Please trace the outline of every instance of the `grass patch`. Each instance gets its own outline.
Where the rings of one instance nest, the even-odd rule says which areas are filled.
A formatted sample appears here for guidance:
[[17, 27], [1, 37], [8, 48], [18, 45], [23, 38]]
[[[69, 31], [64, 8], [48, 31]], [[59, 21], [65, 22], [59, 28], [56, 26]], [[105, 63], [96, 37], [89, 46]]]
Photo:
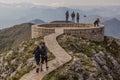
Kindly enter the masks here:
[[[42, 80], [57, 80], [59, 76], [59, 74], [61, 70], [62, 69], [67, 66], [73, 61], [73, 56], [72, 59], [68, 62], [67, 63], [62, 65], [58, 68], [45, 76]], [[65, 80], [64, 78], [63, 80]], [[62, 79], [61, 78], [61, 80], [62, 80]]]
[[92, 63], [91, 61], [87, 60], [82, 57], [80, 57], [80, 61], [84, 63], [84, 65], [91, 67], [95, 67]]
[[33, 69], [36, 68], [31, 66], [29, 67], [25, 67], [23, 68], [19, 71], [12, 77], [7, 80], [19, 80], [24, 74], [29, 72]]

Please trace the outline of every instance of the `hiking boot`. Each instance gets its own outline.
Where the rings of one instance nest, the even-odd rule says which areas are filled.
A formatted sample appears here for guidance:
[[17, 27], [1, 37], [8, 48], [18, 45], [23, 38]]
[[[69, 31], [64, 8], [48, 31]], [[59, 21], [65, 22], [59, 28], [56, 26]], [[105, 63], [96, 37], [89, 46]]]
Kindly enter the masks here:
[[41, 73], [43, 71], [42, 67], [41, 69]]
[[36, 73], [39, 73], [39, 68], [37, 68], [36, 71]]
[[47, 65], [46, 69], [48, 70], [49, 67]]
[[50, 68], [48, 67], [47, 65], [46, 69]]

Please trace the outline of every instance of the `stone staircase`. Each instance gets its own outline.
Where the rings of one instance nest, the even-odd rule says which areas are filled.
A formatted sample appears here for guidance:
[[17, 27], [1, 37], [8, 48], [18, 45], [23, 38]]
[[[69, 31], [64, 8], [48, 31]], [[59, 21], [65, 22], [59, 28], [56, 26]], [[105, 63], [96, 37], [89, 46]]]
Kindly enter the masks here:
[[35, 69], [24, 75], [20, 80], [42, 80], [42, 78], [46, 75], [59, 67], [64, 64], [68, 62], [73, 58], [68, 54], [67, 53], [58, 43], [56, 39], [56, 37], [62, 34], [63, 32], [63, 28], [55, 28], [55, 33], [53, 33], [44, 37], [44, 42], [45, 40], [46, 45], [51, 52], [52, 52], [55, 57], [55, 59], [50, 61], [49, 62], [48, 66], [49, 64], [49, 70], [43, 69], [43, 72], [36, 73], [36, 70]]

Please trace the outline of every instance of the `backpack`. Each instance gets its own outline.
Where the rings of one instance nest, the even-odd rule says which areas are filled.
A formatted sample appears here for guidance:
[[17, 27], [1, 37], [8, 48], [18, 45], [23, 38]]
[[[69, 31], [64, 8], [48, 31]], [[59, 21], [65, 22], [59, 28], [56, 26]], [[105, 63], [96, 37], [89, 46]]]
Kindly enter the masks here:
[[46, 46], [42, 46], [41, 49], [41, 54], [42, 56], [46, 56], [47, 54], [47, 50]]
[[77, 15], [78, 19], [80, 16], [80, 14], [78, 12]]
[[33, 52], [33, 54], [38, 55], [40, 55], [41, 52], [40, 49], [35, 49]]

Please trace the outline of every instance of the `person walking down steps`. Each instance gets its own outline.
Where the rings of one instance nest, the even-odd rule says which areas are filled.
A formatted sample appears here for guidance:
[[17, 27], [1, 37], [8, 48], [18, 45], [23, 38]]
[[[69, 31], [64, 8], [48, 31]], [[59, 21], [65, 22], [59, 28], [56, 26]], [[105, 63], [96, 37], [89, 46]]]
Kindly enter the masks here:
[[75, 22], [75, 15], [74, 10], [71, 15], [72, 21]]
[[69, 12], [67, 10], [65, 14], [66, 18], [66, 22], [68, 22], [69, 16]]
[[33, 53], [35, 56], [36, 65], [37, 69], [36, 67], [36, 73], [40, 72], [39, 71], [40, 63], [40, 59], [41, 51], [39, 46], [38, 46], [34, 49]]
[[47, 71], [49, 67], [48, 66], [48, 59], [47, 52], [47, 48], [45, 44], [45, 43], [44, 41], [41, 45], [41, 53], [42, 51], [41, 58], [41, 71], [43, 71], [43, 65], [45, 61]]
[[77, 23], [79, 23], [80, 15], [77, 11], [76, 18]]

